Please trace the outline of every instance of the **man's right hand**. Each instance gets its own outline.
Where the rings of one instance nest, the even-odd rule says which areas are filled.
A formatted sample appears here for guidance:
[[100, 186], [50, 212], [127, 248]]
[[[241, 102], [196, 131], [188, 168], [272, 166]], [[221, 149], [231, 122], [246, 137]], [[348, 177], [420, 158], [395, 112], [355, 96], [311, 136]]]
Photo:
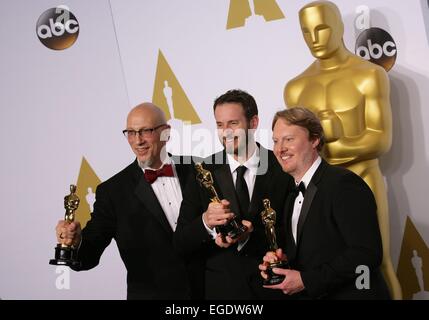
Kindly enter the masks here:
[[269, 278], [268, 277], [267, 272], [266, 274], [267, 266], [271, 263], [273, 263], [279, 261], [287, 261], [287, 257], [283, 252], [281, 248], [280, 248], [275, 251], [276, 252], [271, 251], [267, 252], [263, 258], [263, 263], [259, 265], [259, 268], [261, 276], [265, 279]]
[[203, 219], [205, 224], [211, 229], [217, 226], [226, 224], [228, 220], [229, 220], [235, 216], [230, 210], [229, 205], [230, 203], [226, 200], [221, 200], [220, 203], [213, 202], [208, 205], [207, 211], [203, 213]]
[[58, 243], [69, 246], [78, 247], [81, 241], [81, 227], [79, 222], [75, 221], [71, 223], [69, 223], [64, 220], [60, 220], [57, 225], [56, 228], [56, 234]]

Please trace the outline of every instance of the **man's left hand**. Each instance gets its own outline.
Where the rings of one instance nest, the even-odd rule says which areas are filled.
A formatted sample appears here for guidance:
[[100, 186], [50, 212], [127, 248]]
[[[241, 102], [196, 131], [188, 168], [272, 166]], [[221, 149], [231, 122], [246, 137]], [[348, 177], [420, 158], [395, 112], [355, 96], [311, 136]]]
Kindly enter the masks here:
[[265, 288], [274, 289], [278, 289], [282, 290], [284, 294], [292, 295], [301, 291], [305, 288], [301, 278], [301, 275], [299, 271], [290, 269], [273, 268], [273, 272], [280, 275], [285, 275], [285, 278], [282, 283], [276, 285], [268, 286], [264, 286]]
[[247, 230], [238, 237], [234, 239], [228, 236], [224, 237], [220, 234], [218, 233], [216, 237], [215, 242], [218, 246], [223, 248], [227, 248], [234, 244], [238, 242], [243, 242], [247, 240], [254, 228], [251, 222], [246, 220], [242, 220], [242, 224], [247, 227]]

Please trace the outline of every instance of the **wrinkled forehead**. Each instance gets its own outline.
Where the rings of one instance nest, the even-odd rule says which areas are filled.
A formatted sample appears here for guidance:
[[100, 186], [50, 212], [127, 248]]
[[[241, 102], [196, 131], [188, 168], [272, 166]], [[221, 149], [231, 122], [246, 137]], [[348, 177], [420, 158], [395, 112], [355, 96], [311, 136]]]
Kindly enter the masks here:
[[278, 119], [273, 129], [273, 139], [274, 137], [278, 138], [290, 136], [304, 135], [308, 136], [309, 135], [309, 131], [304, 127], [294, 124], [291, 123], [285, 119], [279, 118], [281, 119]]
[[157, 115], [156, 113], [148, 111], [149, 110], [135, 110], [129, 114], [127, 118], [127, 122], [126, 124], [127, 128], [132, 128], [136, 129], [145, 128], [150, 128], [159, 125], [161, 121]]

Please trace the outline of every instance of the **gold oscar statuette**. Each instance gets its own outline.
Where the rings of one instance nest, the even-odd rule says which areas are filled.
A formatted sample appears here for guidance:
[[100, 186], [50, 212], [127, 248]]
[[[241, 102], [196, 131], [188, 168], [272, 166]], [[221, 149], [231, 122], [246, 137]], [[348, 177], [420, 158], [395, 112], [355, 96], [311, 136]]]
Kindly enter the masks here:
[[[196, 178], [200, 184], [207, 192], [211, 201], [211, 202], [215, 202], [220, 203], [221, 201], [219, 197], [217, 192], [214, 187], [214, 181], [211, 172], [208, 170], [204, 169], [201, 163], [196, 163], [195, 168], [197, 172]], [[228, 236], [234, 239], [238, 237], [247, 230], [247, 227], [242, 224], [235, 216], [225, 224], [221, 226], [216, 227], [218, 233], [220, 233], [223, 237]]]
[[[63, 244], [58, 243], [55, 249], [55, 258], [50, 260], [48, 264], [55, 265], [76, 266], [80, 265], [80, 262], [76, 260], [76, 256], [77, 252], [75, 246], [70, 246]], [[73, 222], [75, 217], [75, 213], [78, 208], [80, 201], [79, 197], [76, 194], [76, 185], [71, 184], [70, 187], [70, 194], [65, 196], [64, 199], [65, 216], [64, 220], [69, 224]]]
[[392, 113], [390, 99], [390, 80], [384, 68], [354, 54], [346, 48], [343, 39], [345, 25], [340, 10], [332, 1], [314, 1], [303, 6], [299, 12], [300, 29], [310, 52], [315, 59], [307, 68], [294, 78], [287, 82], [284, 92], [284, 98], [288, 109], [299, 106], [308, 108], [319, 117], [323, 128], [326, 143], [323, 150], [323, 157], [330, 164], [347, 168], [363, 178], [373, 192], [377, 205], [377, 213], [383, 248], [383, 257], [381, 268], [393, 299], [401, 299], [402, 295], [401, 286], [397, 277], [390, 253], [390, 228], [387, 192], [382, 172], [380, 166], [379, 159], [389, 151], [392, 143]]
[[[269, 199], [263, 199], [264, 210], [261, 213], [262, 221], [265, 227], [265, 232], [268, 242], [269, 246], [269, 250], [275, 252], [278, 248], [278, 244], [277, 244], [275, 227], [276, 221], [276, 211], [271, 208], [270, 201]], [[274, 285], [280, 283], [284, 280], [285, 276], [283, 275], [276, 274], [271, 270], [274, 268], [288, 268], [287, 261], [277, 261], [268, 264], [266, 272], [268, 276], [268, 278], [264, 280], [264, 285]]]

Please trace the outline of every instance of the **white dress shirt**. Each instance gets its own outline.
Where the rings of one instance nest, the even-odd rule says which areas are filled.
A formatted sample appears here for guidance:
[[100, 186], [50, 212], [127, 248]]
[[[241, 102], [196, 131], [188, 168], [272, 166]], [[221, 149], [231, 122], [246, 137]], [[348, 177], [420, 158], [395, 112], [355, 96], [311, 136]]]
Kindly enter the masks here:
[[[249, 194], [249, 200], [251, 201], [259, 164], [260, 160], [259, 149], [255, 144], [255, 150], [250, 158], [248, 159], [242, 164], [235, 160], [233, 156], [227, 153], [227, 158], [233, 181], [234, 186], [236, 185], [237, 175], [236, 169], [241, 165], [246, 167], [247, 169], [244, 174], [244, 178], [246, 182], [248, 188]], [[211, 229], [206, 225], [203, 218], [204, 226], [211, 235], [214, 240], [217, 234], [215, 228]], [[247, 241], [238, 244], [238, 250], [242, 250], [241, 249]]]
[[245, 166], [247, 169], [244, 174], [244, 178], [246, 182], [248, 188], [249, 194], [249, 200], [251, 200], [255, 183], [256, 178], [259, 165], [260, 158], [259, 153], [259, 148], [257, 147], [252, 155], [247, 161], [242, 164], [235, 160], [233, 156], [229, 154], [227, 154], [228, 161], [233, 180], [234, 186], [236, 186], [237, 174], [237, 168], [240, 166]]
[[[180, 184], [175, 167], [174, 162], [170, 157], [167, 157], [163, 164], [159, 169], [166, 164], [171, 164], [174, 172], [174, 177], [170, 177], [162, 176], [157, 178], [151, 185], [154, 192], [160, 204], [171, 227], [173, 231], [175, 231], [179, 214], [180, 206], [183, 198]], [[147, 167], [142, 169], [144, 173], [144, 169], [158, 170]]]
[[[297, 228], [300, 215], [304, 199], [303, 193], [299, 192], [299, 193], [295, 200], [293, 210], [291, 223], [292, 227], [292, 231], [293, 237], [296, 244], [297, 238]], [[310, 168], [309, 168], [300, 181], [295, 181], [297, 187], [298, 186], [300, 182], [303, 182], [307, 190], [308, 185], [312, 178], [315, 172], [319, 166], [321, 162], [321, 158], [319, 155], [316, 160], [315, 160]]]

